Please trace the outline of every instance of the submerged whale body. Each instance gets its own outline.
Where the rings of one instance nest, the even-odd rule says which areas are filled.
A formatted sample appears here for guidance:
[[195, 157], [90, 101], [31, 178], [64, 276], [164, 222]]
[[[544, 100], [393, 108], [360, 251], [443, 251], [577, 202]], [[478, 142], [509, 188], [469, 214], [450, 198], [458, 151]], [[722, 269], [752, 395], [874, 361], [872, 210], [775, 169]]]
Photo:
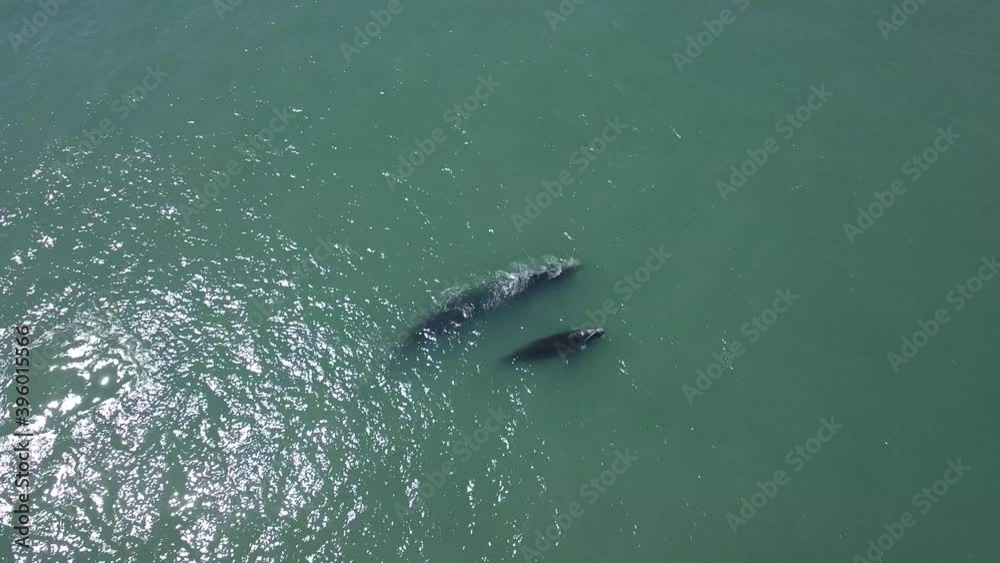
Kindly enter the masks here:
[[559, 333], [537, 340], [517, 350], [508, 359], [518, 360], [533, 359], [542, 359], [552, 357], [557, 355], [562, 356], [580, 351], [589, 344], [596, 341], [604, 336], [605, 332], [602, 328], [590, 329], [572, 330]]
[[489, 282], [467, 290], [450, 299], [436, 312], [422, 322], [412, 332], [409, 342], [433, 341], [439, 335], [453, 331], [467, 321], [486, 312], [499, 307], [513, 299], [547, 282], [563, 278], [567, 274], [575, 271], [582, 266], [579, 260], [573, 258], [553, 262], [521, 272], [507, 273]]

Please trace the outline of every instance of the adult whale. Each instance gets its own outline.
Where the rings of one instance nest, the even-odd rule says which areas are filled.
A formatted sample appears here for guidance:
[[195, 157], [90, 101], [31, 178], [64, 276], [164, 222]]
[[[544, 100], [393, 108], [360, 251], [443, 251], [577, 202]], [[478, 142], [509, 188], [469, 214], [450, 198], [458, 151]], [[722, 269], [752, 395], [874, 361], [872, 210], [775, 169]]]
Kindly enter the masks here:
[[511, 273], [504, 272], [493, 280], [467, 290], [450, 299], [437, 311], [414, 328], [409, 339], [410, 343], [435, 340], [438, 335], [453, 331], [470, 319], [497, 308], [526, 293], [549, 282], [562, 279], [582, 267], [581, 261], [573, 258], [546, 263], [542, 266]]
[[603, 328], [572, 330], [552, 335], [535, 341], [519, 349], [507, 358], [513, 360], [543, 359], [558, 355], [563, 356], [577, 352], [587, 347], [591, 342], [595, 342], [604, 336], [605, 332]]

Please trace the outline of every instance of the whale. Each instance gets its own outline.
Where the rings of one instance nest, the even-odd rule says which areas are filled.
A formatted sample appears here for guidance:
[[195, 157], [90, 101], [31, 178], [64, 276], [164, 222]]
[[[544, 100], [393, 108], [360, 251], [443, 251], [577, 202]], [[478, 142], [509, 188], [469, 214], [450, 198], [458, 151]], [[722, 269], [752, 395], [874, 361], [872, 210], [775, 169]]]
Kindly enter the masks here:
[[565, 331], [539, 339], [519, 349], [506, 358], [510, 361], [542, 359], [558, 356], [565, 356], [583, 350], [590, 344], [597, 341], [605, 335], [605, 330], [601, 328]]
[[575, 257], [551, 262], [527, 270], [514, 272], [504, 272], [487, 282], [468, 289], [449, 299], [436, 311], [417, 325], [411, 332], [408, 342], [412, 344], [422, 342], [435, 341], [437, 337], [455, 331], [466, 322], [487, 312], [496, 309], [537, 288], [565, 278], [582, 267], [582, 263]]

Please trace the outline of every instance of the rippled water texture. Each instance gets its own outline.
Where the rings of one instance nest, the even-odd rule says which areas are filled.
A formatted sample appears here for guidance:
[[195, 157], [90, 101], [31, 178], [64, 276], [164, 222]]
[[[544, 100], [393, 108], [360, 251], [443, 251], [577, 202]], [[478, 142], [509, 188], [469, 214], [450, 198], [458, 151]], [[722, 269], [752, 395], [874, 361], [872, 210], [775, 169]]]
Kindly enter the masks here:
[[[536, 561], [849, 561], [957, 457], [974, 468], [884, 559], [899, 561], [993, 561], [997, 457], [993, 452], [998, 287], [988, 286], [904, 368], [894, 374], [885, 355], [945, 303], [945, 294], [999, 249], [995, 160], [998, 117], [997, 6], [984, 1], [930, 1], [887, 41], [876, 24], [892, 7], [754, 3], [681, 73], [671, 55], [732, 3], [585, 2], [553, 30], [544, 12], [559, 3], [404, 2], [380, 36], [347, 58], [343, 47], [386, 3], [308, 2], [274, 6], [244, 2], [221, 15], [215, 2], [124, 4], [102, 0], [70, 0], [23, 50], [0, 45], [0, 190], [0, 313], [6, 326], [32, 326], [33, 553], [13, 551], [15, 561], [144, 562], [152, 561], [525, 562], [524, 545], [541, 550]], [[421, 319], [458, 293], [502, 272], [522, 271], [551, 257], [582, 259], [583, 269], [558, 285], [525, 294], [426, 347], [399, 346]], [[963, 137], [853, 244], [842, 229], [945, 126]], [[831, 416], [845, 429], [737, 534], [726, 518]], [[717, 184], [823, 83], [835, 94], [742, 188], [722, 199]], [[608, 336], [571, 360], [512, 365], [500, 359], [538, 338], [587, 323], [603, 325]], [[744, 327], [787, 289], [802, 298], [755, 339]], [[719, 361], [710, 389], [692, 403], [682, 388], [739, 343], [747, 353]], [[38, 5], [5, 1], [0, 9], [0, 32], [17, 31]], [[401, 178], [398, 163], [439, 130], [446, 136], [412, 173]], [[499, 84], [461, 120], [448, 115], [483, 84]], [[563, 170], [574, 180], [534, 213], [529, 208]], [[12, 468], [15, 420], [4, 418], [3, 472]], [[582, 509], [546, 548], [536, 543], [540, 533], [578, 510]], [[12, 486], [5, 472], [0, 517], [10, 523]], [[624, 124], [600, 151], [592, 142], [611, 122]]]

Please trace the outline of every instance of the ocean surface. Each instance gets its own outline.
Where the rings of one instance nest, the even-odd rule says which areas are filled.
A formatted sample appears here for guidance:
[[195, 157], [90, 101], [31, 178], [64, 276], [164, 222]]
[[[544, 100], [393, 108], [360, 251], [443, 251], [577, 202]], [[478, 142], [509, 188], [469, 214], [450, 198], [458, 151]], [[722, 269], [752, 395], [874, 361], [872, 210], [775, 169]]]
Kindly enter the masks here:
[[[575, 0], [535, 2], [381, 1], [264, 3], [245, 1], [0, 0], [0, 309], [4, 341], [2, 479], [3, 560], [53, 562], [251, 561], [328, 562], [831, 562], [996, 562], [1000, 456], [996, 449], [1000, 220], [997, 129], [1000, 125], [1000, 5], [986, 0], [881, 2]], [[570, 257], [585, 264], [572, 278], [512, 301], [427, 348], [400, 346], [411, 328], [447, 299], [479, 284]], [[606, 338], [567, 359], [512, 364], [501, 359], [514, 349], [553, 332], [603, 326]], [[30, 351], [26, 391], [16, 382], [14, 363]], [[29, 458], [25, 486], [17, 486], [20, 454]]]

